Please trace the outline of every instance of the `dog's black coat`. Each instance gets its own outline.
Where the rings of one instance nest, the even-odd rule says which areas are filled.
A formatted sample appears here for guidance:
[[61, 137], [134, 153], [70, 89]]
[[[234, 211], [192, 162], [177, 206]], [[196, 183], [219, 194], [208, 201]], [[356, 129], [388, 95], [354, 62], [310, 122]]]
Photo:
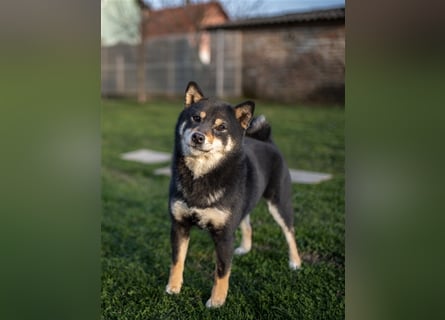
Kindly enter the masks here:
[[[193, 85], [201, 96], [199, 100], [193, 99], [180, 114], [176, 125], [169, 207], [172, 222], [171, 233], [173, 265], [177, 263], [179, 247], [182, 239], [188, 238], [190, 229], [194, 224], [209, 231], [215, 243], [217, 262], [217, 276], [221, 278], [229, 272], [234, 249], [234, 239], [235, 231], [244, 217], [251, 212], [262, 196], [275, 206], [288, 229], [293, 231], [293, 214], [289, 171], [276, 145], [272, 142], [270, 126], [265, 122], [264, 117], [252, 118], [254, 106], [253, 102], [247, 102], [234, 107], [226, 103], [212, 99], [204, 98], [198, 86], [192, 82], [189, 86]], [[189, 155], [184, 154], [183, 143], [184, 128], [190, 128], [204, 134], [212, 135], [213, 139], [219, 139], [224, 146], [231, 140], [232, 146], [211, 170], [197, 177], [187, 164], [186, 159]], [[214, 225], [211, 221], [204, 225], [198, 225], [200, 216], [195, 213], [179, 218], [173, 214], [172, 204], [179, 200], [188, 207], [200, 209], [213, 208], [223, 209], [231, 215], [226, 219], [223, 225]], [[223, 119], [226, 130], [221, 132], [212, 127], [214, 119]], [[192, 119], [201, 113], [206, 117], [196, 124]], [[219, 198], [210, 196], [221, 190], [225, 191]], [[213, 198], [214, 202], [208, 201]]]

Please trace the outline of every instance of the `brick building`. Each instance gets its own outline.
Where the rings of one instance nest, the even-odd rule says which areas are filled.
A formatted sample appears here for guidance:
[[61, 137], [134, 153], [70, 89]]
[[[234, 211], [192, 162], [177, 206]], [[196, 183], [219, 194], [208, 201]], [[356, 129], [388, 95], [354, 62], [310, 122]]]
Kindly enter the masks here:
[[259, 18], [230, 22], [215, 26], [211, 26], [206, 29], [215, 33], [242, 32], [242, 92], [245, 96], [285, 102], [323, 103], [344, 105], [345, 95], [345, 12], [344, 8], [292, 14], [275, 17]]

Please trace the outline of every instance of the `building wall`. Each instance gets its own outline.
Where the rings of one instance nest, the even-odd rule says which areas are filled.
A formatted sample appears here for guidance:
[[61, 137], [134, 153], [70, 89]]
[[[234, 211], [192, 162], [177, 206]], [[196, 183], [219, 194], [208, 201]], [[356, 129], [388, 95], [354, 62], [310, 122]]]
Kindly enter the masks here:
[[344, 22], [333, 23], [315, 24], [300, 26], [279, 27], [264, 29], [251, 29], [243, 30], [243, 63], [242, 72], [243, 94], [249, 97], [288, 102], [344, 104], [345, 74], [345, 31]]

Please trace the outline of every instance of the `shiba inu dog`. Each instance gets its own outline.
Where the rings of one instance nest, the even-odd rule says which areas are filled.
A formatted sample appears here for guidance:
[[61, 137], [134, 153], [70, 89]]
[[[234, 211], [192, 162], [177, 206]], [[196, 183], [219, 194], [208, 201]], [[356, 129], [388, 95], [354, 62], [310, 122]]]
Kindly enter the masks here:
[[[169, 210], [171, 218], [171, 233], [172, 261], [166, 293], [178, 294], [182, 287], [184, 264], [188, 247], [190, 228], [195, 225], [202, 229], [208, 230], [215, 244], [216, 256], [216, 266], [214, 283], [210, 298], [206, 303], [206, 307], [218, 307], [223, 305], [227, 297], [232, 258], [234, 253], [239, 255], [248, 253], [252, 245], [252, 232], [249, 215], [262, 196], [266, 199], [269, 211], [284, 233], [289, 249], [289, 265], [291, 269], [299, 269], [301, 262], [294, 237], [293, 218], [294, 214], [291, 199], [291, 182], [289, 172], [281, 154], [271, 139], [271, 128], [263, 116], [253, 118], [255, 102], [247, 101], [233, 107], [228, 103], [205, 97], [198, 85], [194, 82], [189, 82], [185, 94], [185, 107], [180, 114], [176, 125], [175, 140], [169, 198]], [[242, 237], [240, 246], [234, 250], [235, 231], [239, 225], [241, 229]]]

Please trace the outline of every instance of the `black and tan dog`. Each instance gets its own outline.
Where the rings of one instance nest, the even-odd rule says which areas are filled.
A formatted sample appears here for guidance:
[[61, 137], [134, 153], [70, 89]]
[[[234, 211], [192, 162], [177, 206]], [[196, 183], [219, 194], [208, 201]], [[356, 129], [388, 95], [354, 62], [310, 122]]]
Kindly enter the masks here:
[[[253, 118], [254, 102], [248, 101], [234, 107], [224, 102], [205, 97], [196, 83], [190, 82], [187, 87], [185, 95], [185, 108], [181, 113], [177, 122], [170, 189], [169, 209], [172, 223], [171, 230], [172, 262], [168, 284], [166, 288], [167, 293], [176, 294], [180, 292], [183, 280], [184, 263], [188, 246], [190, 229], [194, 225], [209, 231], [215, 244], [216, 252], [216, 263], [215, 280], [210, 299], [206, 303], [206, 307], [218, 307], [224, 304], [227, 295], [233, 253], [244, 254], [250, 251], [252, 243], [252, 234], [249, 215], [262, 196], [266, 199], [270, 213], [282, 229], [289, 247], [289, 264], [291, 269], [298, 269], [301, 264], [294, 236], [293, 219], [293, 210], [291, 200], [291, 183], [288, 169], [279, 151], [270, 138], [271, 130], [264, 117]], [[242, 235], [241, 246], [234, 250], [235, 229], [241, 227]]]

